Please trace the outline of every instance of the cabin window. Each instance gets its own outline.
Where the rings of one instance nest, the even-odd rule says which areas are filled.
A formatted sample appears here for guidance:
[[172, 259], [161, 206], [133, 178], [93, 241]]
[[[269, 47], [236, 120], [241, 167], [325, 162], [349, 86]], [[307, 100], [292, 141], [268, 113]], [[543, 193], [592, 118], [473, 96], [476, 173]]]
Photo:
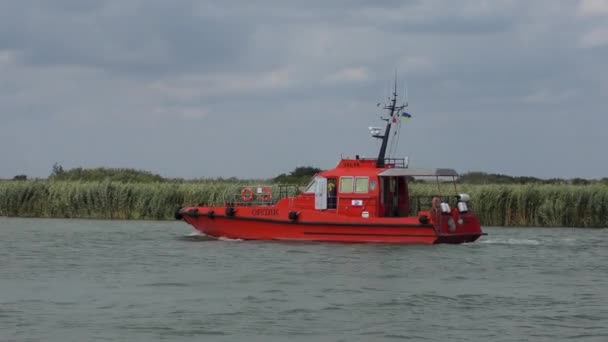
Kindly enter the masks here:
[[369, 189], [369, 178], [367, 177], [356, 177], [355, 182], [355, 192], [358, 193], [368, 193]]
[[340, 192], [343, 193], [351, 193], [353, 192], [353, 188], [354, 178], [352, 177], [341, 177], [340, 180]]

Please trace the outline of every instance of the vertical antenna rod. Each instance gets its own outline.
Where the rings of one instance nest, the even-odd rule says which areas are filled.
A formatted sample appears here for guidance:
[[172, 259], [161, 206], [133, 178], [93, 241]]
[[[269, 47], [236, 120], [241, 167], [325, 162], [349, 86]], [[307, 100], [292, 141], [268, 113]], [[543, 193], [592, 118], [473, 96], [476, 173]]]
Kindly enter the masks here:
[[376, 164], [376, 168], [381, 168], [385, 167], [385, 155], [391, 127], [394, 115], [404, 108], [404, 106], [396, 106], [397, 96], [397, 76], [395, 73], [395, 79], [393, 96], [390, 100], [390, 104], [384, 106], [384, 109], [390, 110], [390, 115], [388, 119], [386, 119], [387, 123], [386, 129], [384, 134], [382, 138], [382, 142], [378, 156]]

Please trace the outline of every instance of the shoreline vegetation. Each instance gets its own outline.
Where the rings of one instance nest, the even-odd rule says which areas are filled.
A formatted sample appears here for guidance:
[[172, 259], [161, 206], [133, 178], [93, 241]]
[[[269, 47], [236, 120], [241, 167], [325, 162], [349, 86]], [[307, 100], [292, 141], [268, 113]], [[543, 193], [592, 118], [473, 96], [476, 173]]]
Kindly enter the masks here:
[[[224, 192], [238, 186], [262, 183], [290, 183], [303, 184], [320, 169], [309, 167], [299, 167], [289, 174], [283, 174], [269, 180], [209, 179], [190, 180], [166, 179], [148, 172], [128, 169], [74, 169], [66, 171], [56, 164], [48, 179], [29, 180], [21, 174], [12, 180], [0, 180], [0, 216], [19, 217], [103, 219], [152, 220], [173, 220], [175, 211], [178, 207], [207, 203], [221, 203]], [[537, 181], [533, 178], [525, 177], [525, 182], [517, 183], [513, 177], [478, 173], [471, 173], [461, 176], [458, 191], [470, 194], [472, 208], [478, 215], [483, 226], [567, 227], [599, 228], [608, 227], [608, 185], [605, 181], [573, 180], [567, 181], [561, 180]], [[429, 196], [435, 193], [436, 185], [417, 181], [410, 184], [410, 196]]]

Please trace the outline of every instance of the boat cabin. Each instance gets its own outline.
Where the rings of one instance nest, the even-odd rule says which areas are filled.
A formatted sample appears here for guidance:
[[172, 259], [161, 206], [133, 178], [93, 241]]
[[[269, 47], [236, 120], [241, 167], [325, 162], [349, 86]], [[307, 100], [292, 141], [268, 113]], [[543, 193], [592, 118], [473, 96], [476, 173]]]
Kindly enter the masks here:
[[[402, 217], [416, 215], [419, 210], [424, 209], [428, 211], [429, 207], [424, 208], [426, 203], [430, 208], [432, 197], [442, 197], [441, 191], [440, 180], [448, 178], [454, 181], [458, 175], [453, 169], [416, 170], [407, 168], [403, 159], [386, 160], [384, 167], [378, 168], [376, 159], [362, 159], [358, 157], [354, 159], [342, 159], [336, 168], [317, 174], [306, 187], [302, 194], [304, 198], [314, 196], [314, 210], [333, 211], [337, 214], [356, 217]], [[425, 196], [426, 200], [421, 202], [421, 197], [411, 197], [409, 193], [409, 182], [416, 177], [433, 177], [437, 183], [437, 193], [430, 196]]]

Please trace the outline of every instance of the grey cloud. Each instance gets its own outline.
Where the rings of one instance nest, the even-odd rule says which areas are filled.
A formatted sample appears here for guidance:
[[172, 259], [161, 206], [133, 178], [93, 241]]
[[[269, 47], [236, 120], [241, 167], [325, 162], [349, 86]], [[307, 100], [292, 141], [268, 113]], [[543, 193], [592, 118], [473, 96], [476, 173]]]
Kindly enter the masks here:
[[[158, 1], [137, 2], [134, 6], [122, 1], [108, 1], [104, 7], [87, 6], [76, 7], [80, 11], [73, 11], [76, 2], [58, 2], [60, 8], [44, 11], [35, 6], [29, 8], [11, 3], [2, 8], [5, 17], [0, 27], [4, 33], [0, 39], [0, 47], [15, 49], [21, 53], [22, 63], [36, 65], [77, 65], [125, 73], [132, 72], [159, 74], [197, 70], [208, 70], [227, 69], [248, 60], [241, 52], [248, 49], [251, 31], [245, 22], [236, 20], [228, 25], [226, 18], [219, 18], [198, 11], [195, 1], [170, 2]], [[41, 8], [50, 8], [48, 3]]]
[[[0, 178], [20, 173], [45, 177], [56, 160], [67, 166], [111, 166], [143, 168], [169, 176], [214, 176], [269, 177], [303, 164], [332, 167], [340, 153], [374, 155], [378, 146], [368, 137], [367, 126], [377, 124], [380, 113], [374, 105], [388, 95], [395, 68], [408, 84], [410, 108], [415, 117], [405, 126], [399, 149], [420, 166], [450, 166], [462, 171], [477, 170], [546, 177], [598, 177], [608, 175], [608, 164], [599, 158], [588, 161], [584, 155], [601, 153], [602, 128], [608, 124], [603, 112], [604, 95], [608, 88], [607, 51], [600, 43], [586, 48], [580, 42], [587, 33], [602, 26], [604, 16], [580, 17], [576, 4], [552, 2], [502, 1], [389, 1], [385, 2], [317, 1], [296, 4], [282, 1], [254, 2], [150, 1], [132, 0], [96, 1], [38, 1], [0, 2], [0, 154], [6, 157], [0, 168]], [[454, 153], [455, 146], [468, 153]]]

